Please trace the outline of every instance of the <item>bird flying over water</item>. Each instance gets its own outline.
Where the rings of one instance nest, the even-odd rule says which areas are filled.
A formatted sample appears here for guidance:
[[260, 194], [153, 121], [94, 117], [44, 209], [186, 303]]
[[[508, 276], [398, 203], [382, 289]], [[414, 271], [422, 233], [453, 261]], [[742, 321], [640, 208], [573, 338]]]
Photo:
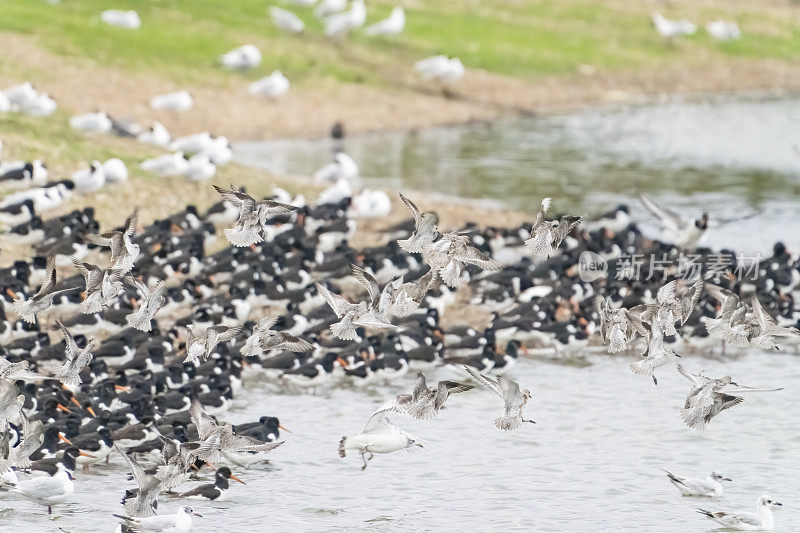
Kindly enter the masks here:
[[496, 418], [494, 422], [497, 428], [505, 431], [517, 429], [524, 423], [536, 423], [532, 420], [528, 420], [524, 419], [522, 412], [528, 400], [532, 396], [529, 389], [524, 389], [520, 390], [519, 384], [501, 375], [494, 380], [465, 365], [464, 369], [486, 389], [501, 397], [505, 403], [503, 416]]

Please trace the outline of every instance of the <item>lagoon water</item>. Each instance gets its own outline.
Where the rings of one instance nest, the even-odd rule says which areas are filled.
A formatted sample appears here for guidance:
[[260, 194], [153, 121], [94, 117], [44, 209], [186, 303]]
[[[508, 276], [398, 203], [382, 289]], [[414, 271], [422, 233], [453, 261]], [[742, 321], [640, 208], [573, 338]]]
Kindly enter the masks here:
[[[573, 114], [535, 117], [452, 128], [435, 128], [410, 132], [383, 132], [347, 138], [341, 147], [359, 163], [365, 185], [395, 189], [430, 191], [459, 197], [496, 199], [516, 209], [536, 212], [542, 197], [552, 196], [554, 211], [601, 214], [620, 203], [630, 204], [634, 217], [648, 225], [652, 220], [635, 199], [638, 192], [647, 192], [662, 202], [692, 215], [705, 210], [716, 219], [734, 218], [743, 214], [760, 213], [741, 224], [711, 232], [704, 244], [755, 253], [768, 253], [773, 240], [783, 239], [790, 248], [800, 249], [800, 203], [795, 201], [800, 191], [800, 98], [717, 98], [699, 102], [675, 100], [660, 104], [587, 111]], [[291, 140], [235, 143], [237, 161], [262, 167], [278, 174], [310, 175], [330, 160], [334, 145], [330, 140], [316, 141]]]
[[[534, 392], [526, 413], [538, 423], [505, 434], [491, 424], [503, 406], [499, 398], [478, 390], [452, 397], [437, 420], [421, 422], [396, 414], [393, 421], [422, 440], [425, 448], [375, 457], [363, 473], [359, 456], [339, 459], [336, 449], [340, 436], [359, 431], [367, 418], [382, 400], [413, 386], [413, 376], [368, 392], [348, 388], [320, 389], [316, 395], [278, 393], [275, 387], [253, 379], [225, 418], [234, 422], [250, 421], [264, 414], [276, 414], [293, 433], [283, 435], [287, 443], [272, 453], [271, 463], [235, 471], [248, 485], [233, 484], [229, 499], [221, 502], [191, 502], [204, 517], [195, 519], [193, 531], [204, 533], [220, 531], [564, 531], [593, 533], [599, 531], [714, 531], [714, 523], [695, 512], [695, 508], [750, 510], [758, 496], [767, 493], [785, 505], [775, 512], [776, 531], [800, 531], [800, 502], [797, 498], [800, 436], [795, 407], [800, 401], [800, 367], [795, 353], [751, 353], [744, 357], [724, 360], [684, 356], [685, 367], [714, 376], [730, 374], [742, 383], [757, 386], [785, 386], [785, 391], [749, 395], [744, 403], [718, 416], [705, 432], [685, 428], [678, 413], [690, 385], [670, 364], [658, 370], [659, 384], [628, 372], [628, 357], [599, 355], [588, 357], [589, 366], [574, 366], [534, 360], [520, 361], [509, 374]], [[123, 488], [130, 485], [119, 457], [87, 474], [78, 473], [76, 497], [69, 503], [55, 507], [53, 521], [46, 519], [46, 508], [6, 495], [0, 497], [2, 532], [66, 531], [74, 533], [111, 532]], [[660, 469], [688, 476], [704, 476], [714, 468], [733, 478], [721, 500], [682, 498]], [[160, 503], [161, 512], [174, 511], [181, 503], [164, 497]], [[433, 374], [436, 378], [452, 377], [452, 370], [442, 368]]]

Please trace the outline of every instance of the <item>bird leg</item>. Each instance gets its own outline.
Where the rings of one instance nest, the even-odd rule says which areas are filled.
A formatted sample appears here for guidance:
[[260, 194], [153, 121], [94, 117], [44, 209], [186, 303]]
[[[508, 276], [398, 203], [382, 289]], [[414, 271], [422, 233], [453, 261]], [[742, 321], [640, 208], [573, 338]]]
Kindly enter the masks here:
[[363, 450], [361, 453], [363, 464], [361, 471], [364, 471], [367, 467], [368, 465], [367, 460], [365, 457], [365, 453]]
[[658, 383], [657, 379], [655, 375], [652, 375], [652, 379], [653, 379], [655, 385], [659, 384]]
[[51, 505], [48, 505], [48, 515], [52, 514], [52, 509]]

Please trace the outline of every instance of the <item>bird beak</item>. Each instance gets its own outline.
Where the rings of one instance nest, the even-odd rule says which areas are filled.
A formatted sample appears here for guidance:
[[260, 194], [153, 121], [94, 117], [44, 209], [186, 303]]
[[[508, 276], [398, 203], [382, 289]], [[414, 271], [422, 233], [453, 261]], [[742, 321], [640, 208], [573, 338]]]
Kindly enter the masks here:
[[292, 431], [288, 430], [288, 429], [281, 425], [277, 426], [282, 430], [289, 433], [292, 433]]
[[86, 300], [87, 296], [87, 293], [83, 291], [79, 293], [79, 294], [82, 300]]
[[96, 456], [88, 454], [83, 452], [79, 452], [79, 455], [82, 456], [90, 458], [96, 458]]
[[420, 443], [416, 442], [415, 441], [414, 446], [419, 446], [417, 447], [423, 448], [423, 445]]
[[115, 391], [119, 393], [120, 392], [122, 392], [129, 393], [131, 389], [129, 388], [131, 387], [116, 385], [115, 383]]
[[348, 362], [341, 358], [337, 358], [337, 360], [342, 367], [344, 368], [348, 368]]
[[7, 288], [5, 293], [15, 299], [19, 298], [18, 297], [18, 294], [10, 288]]
[[248, 362], [243, 359], [242, 362], [242, 366], [246, 368], [249, 368], [251, 366]]
[[206, 465], [210, 468], [214, 470], [216, 470], [216, 467], [211, 463], [207, 461], [206, 460], [205, 465]]
[[192, 515], [199, 517], [203, 518], [202, 517], [202, 515], [194, 511], [193, 510]]
[[59, 403], [56, 408], [64, 412], [72, 414], [71, 413], [73, 412], [63, 405]]
[[732, 479], [730, 478], [725, 477], [725, 478], [722, 479], [729, 482], [732, 482]]
[[78, 402], [74, 396], [72, 396], [70, 400], [73, 403], [80, 408], [82, 408], [82, 407], [79, 402]]
[[783, 506], [783, 504], [779, 502], [774, 502], [774, 505], [779, 506]]
[[86, 410], [92, 417], [96, 418], [97, 416], [95, 413], [95, 412], [91, 406], [87, 406]]
[[530, 356], [529, 351], [525, 345], [521, 345], [520, 347], [523, 353], [527, 356]]
[[246, 485], [246, 483], [237, 477], [233, 475], [231, 475], [230, 478], [231, 479], [236, 481], [242, 484]]
[[71, 445], [73, 445], [74, 444], [61, 433], [59, 433], [59, 442], [65, 442]]
[[132, 307], [134, 310], [138, 308], [138, 302], [136, 298], [131, 298], [131, 303]]

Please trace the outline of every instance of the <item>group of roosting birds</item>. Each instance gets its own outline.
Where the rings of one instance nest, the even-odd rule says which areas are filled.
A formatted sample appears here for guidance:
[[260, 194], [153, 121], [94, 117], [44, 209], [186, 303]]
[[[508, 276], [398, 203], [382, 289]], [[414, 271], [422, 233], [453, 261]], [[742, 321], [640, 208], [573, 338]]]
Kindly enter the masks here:
[[[218, 188], [222, 200], [202, 216], [192, 207], [140, 229], [135, 211], [120, 228], [101, 234], [90, 209], [55, 218], [45, 229], [35, 249], [51, 253], [0, 270], [3, 308], [13, 309], [19, 320], [2, 319], [0, 373], [0, 465], [3, 486], [49, 506], [67, 501], [73, 493], [75, 468], [107, 459], [115, 448], [124, 456], [138, 487], [126, 491], [121, 528], [189, 530], [195, 511], [183, 506], [174, 515], [156, 515], [158, 501], [208, 465], [215, 469], [214, 480], [180, 495], [220, 499], [236, 476], [219, 460], [246, 467], [279, 445], [279, 420], [270, 416], [237, 427], [217, 420], [241, 386], [243, 373], [278, 379], [282, 387], [317, 387], [336, 379], [364, 386], [444, 363], [463, 370], [475, 383], [503, 399], [503, 413], [493, 422], [503, 431], [534, 422], [522, 416], [531, 392], [502, 375], [527, 348], [557, 352], [589, 349], [596, 330], [612, 352], [628, 349], [642, 336], [647, 350], [631, 369], [648, 375], [674, 357], [679, 340], [710, 332], [732, 346], [766, 348], [798, 339], [798, 330], [777, 324], [757, 298], [739, 298], [744, 289], [732, 276], [706, 274], [689, 286], [615, 279], [613, 274], [620, 252], [663, 246], [656, 241], [648, 243], [628, 220], [624, 205], [595, 223], [601, 228], [582, 232], [579, 217], [548, 217], [550, 202], [545, 200], [533, 226], [510, 229], [468, 227], [461, 231], [440, 234], [437, 214], [420, 211], [412, 201], [401, 195], [414, 220], [388, 229], [394, 242], [357, 252], [347, 244], [353, 230], [346, 217], [348, 200], [313, 207], [287, 196], [257, 201], [240, 187]], [[434, 418], [450, 395], [471, 390], [475, 385], [447, 379], [430, 388], [421, 372], [412, 392], [394, 397], [374, 413], [360, 433], [340, 439], [339, 453], [360, 452], [364, 469], [372, 456], [421, 445], [386, 417], [394, 411], [424, 420]], [[742, 401], [740, 393], [760, 390], [735, 384], [730, 377], [711, 379], [677, 367], [694, 384], [682, 412], [686, 425], [701, 429], [720, 412]], [[769, 308], [796, 323], [791, 298], [796, 266], [779, 246], [753, 284], [764, 294]], [[454, 299], [453, 289], [470, 283], [471, 303], [497, 310], [483, 333], [471, 328], [440, 328], [439, 317]], [[609, 278], [596, 284], [581, 281], [574, 268], [580, 253], [589, 250], [609, 258]], [[233, 245], [205, 258], [205, 246], [215, 240], [216, 226], [225, 226], [224, 234]], [[83, 260], [86, 254], [111, 248], [105, 269]], [[707, 229], [708, 224], [682, 221], [675, 216], [670, 219], [677, 228]], [[63, 334], [63, 341], [52, 345], [46, 327], [51, 324]], [[74, 276], [57, 279], [57, 265], [78, 269]], [[349, 299], [338, 293], [366, 293], [367, 299]], [[143, 456], [152, 462], [150, 469], [138, 465]], [[719, 312], [706, 296], [721, 300]], [[598, 296], [594, 288], [604, 287], [607, 298]], [[248, 320], [253, 312], [264, 316], [257, 322]], [[281, 316], [265, 310], [277, 307], [284, 310]], [[706, 323], [694, 318], [699, 308]]]

